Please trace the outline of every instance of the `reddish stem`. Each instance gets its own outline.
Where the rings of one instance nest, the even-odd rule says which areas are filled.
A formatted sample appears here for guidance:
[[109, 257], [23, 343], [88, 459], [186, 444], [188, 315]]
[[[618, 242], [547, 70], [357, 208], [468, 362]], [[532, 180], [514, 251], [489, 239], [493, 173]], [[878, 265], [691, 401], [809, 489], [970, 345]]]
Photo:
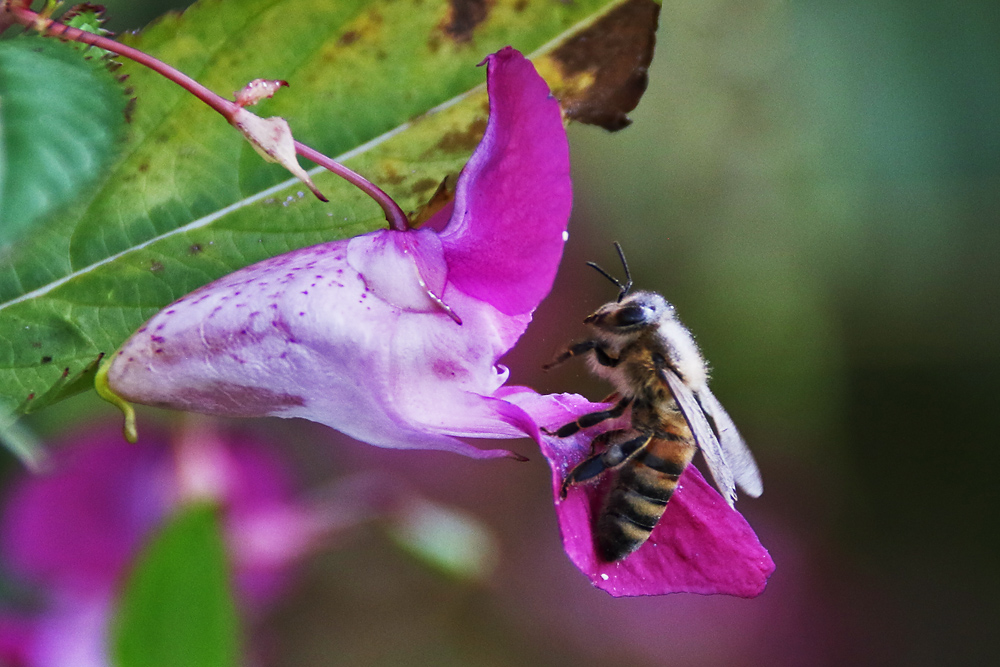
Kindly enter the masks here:
[[388, 194], [360, 175], [312, 148], [295, 140], [295, 146], [297, 154], [338, 175], [365, 192], [381, 206], [392, 229], [399, 231], [405, 231], [409, 229], [408, 218], [398, 205]]
[[[35, 28], [44, 35], [84, 43], [128, 58], [156, 72], [187, 90], [225, 118], [231, 125], [235, 114], [240, 108], [235, 102], [225, 99], [173, 67], [139, 50], [99, 35], [68, 26], [42, 17], [27, 7], [9, 3], [0, 8], [0, 14], [12, 17], [15, 22], [29, 28]], [[376, 201], [383, 210], [391, 228], [398, 231], [405, 231], [409, 228], [408, 219], [397, 203], [385, 192], [363, 177], [319, 152], [295, 140], [296, 153], [325, 168], [356, 186]]]

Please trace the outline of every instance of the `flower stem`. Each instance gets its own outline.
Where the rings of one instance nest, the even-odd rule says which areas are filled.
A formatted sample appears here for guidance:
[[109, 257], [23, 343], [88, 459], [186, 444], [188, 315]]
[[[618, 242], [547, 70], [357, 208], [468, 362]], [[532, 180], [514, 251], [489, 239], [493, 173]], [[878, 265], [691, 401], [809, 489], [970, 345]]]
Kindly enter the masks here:
[[[231, 124], [240, 106], [222, 97], [175, 68], [139, 50], [102, 36], [65, 25], [41, 16], [28, 8], [14, 3], [0, 5], [0, 24], [4, 24], [5, 15], [11, 17], [14, 23], [36, 29], [45, 36], [51, 36], [91, 45], [130, 59], [154, 71], [184, 88], [222, 116]], [[398, 231], [406, 231], [409, 227], [407, 216], [398, 205], [388, 194], [366, 179], [350, 169], [302, 143], [295, 141], [296, 153], [343, 178], [363, 191], [380, 205], [391, 228]]]
[[409, 229], [408, 218], [396, 202], [385, 192], [360, 175], [312, 148], [295, 140], [295, 146], [297, 154], [340, 176], [366, 193], [381, 206], [392, 229], [398, 231], [405, 231]]

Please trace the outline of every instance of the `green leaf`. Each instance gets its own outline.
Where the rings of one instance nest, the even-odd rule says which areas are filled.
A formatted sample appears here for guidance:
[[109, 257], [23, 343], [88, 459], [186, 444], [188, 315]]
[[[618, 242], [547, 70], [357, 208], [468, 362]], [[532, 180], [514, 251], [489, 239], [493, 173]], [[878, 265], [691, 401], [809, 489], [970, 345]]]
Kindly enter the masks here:
[[[386, 190], [406, 211], [418, 211], [447, 177], [458, 173], [482, 135], [487, 109], [483, 69], [475, 67], [486, 55], [510, 44], [532, 56], [570, 116], [616, 129], [644, 90], [659, 5], [652, 0], [450, 0], [224, 0], [198, 3], [183, 13], [167, 15], [128, 42], [174, 65], [216, 91], [229, 93], [255, 78], [285, 79], [291, 86], [254, 108], [260, 116], [280, 115], [288, 120], [297, 139], [339, 159]], [[80, 389], [99, 355], [112, 353], [131, 333], [160, 308], [200, 286], [246, 265], [305, 246], [367, 232], [386, 225], [379, 207], [353, 187], [327, 173], [314, 174], [315, 183], [332, 202], [323, 205], [279, 166], [265, 163], [228, 123], [180, 88], [128, 62], [122, 68], [137, 96], [128, 145], [103, 187], [26, 239], [0, 268], [0, 410], [29, 412]]]
[[240, 659], [238, 622], [230, 585], [227, 559], [216, 506], [195, 503], [183, 509], [162, 528], [138, 559], [127, 581], [112, 628], [112, 654], [115, 667], [217, 667], [236, 666]]
[[0, 43], [0, 259], [5, 252], [3, 246], [25, 233], [33, 222], [70, 201], [80, 190], [96, 181], [119, 147], [125, 123], [124, 113], [127, 101], [123, 88], [107, 69], [96, 51], [89, 53], [52, 39], [25, 36]]

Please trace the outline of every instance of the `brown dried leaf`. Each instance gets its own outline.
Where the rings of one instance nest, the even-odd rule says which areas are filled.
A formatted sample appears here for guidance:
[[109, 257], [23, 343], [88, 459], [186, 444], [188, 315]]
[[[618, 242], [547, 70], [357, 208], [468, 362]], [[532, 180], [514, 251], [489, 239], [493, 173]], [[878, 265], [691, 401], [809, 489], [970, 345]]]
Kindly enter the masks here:
[[610, 131], [620, 130], [632, 122], [626, 114], [636, 107], [648, 85], [648, 68], [653, 55], [660, 5], [652, 0], [628, 0], [613, 9], [540, 60], [535, 64], [548, 82], [554, 94], [560, 101], [567, 117], [574, 121], [601, 126]]

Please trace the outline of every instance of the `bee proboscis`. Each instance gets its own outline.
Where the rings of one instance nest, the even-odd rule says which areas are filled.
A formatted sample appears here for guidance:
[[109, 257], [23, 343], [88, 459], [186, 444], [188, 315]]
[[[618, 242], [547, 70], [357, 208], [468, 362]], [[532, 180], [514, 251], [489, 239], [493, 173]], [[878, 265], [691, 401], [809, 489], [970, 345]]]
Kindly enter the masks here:
[[586, 355], [591, 370], [614, 385], [618, 402], [608, 410], [585, 414], [553, 432], [559, 438], [622, 416], [631, 407], [630, 427], [605, 432], [592, 440], [592, 455], [570, 471], [563, 483], [563, 498], [571, 485], [594, 480], [612, 470], [617, 474], [595, 525], [595, 546], [600, 557], [609, 562], [621, 560], [642, 546], [663, 514], [685, 468], [700, 448], [719, 491], [732, 507], [736, 497], [736, 486], [753, 498], [762, 494], [762, 482], [756, 463], [731, 418], [709, 389], [707, 366], [689, 330], [677, 319], [674, 307], [656, 292], [631, 291], [632, 279], [620, 244], [614, 243], [627, 276], [624, 284], [592, 262], [587, 263], [619, 287], [617, 300], [605, 304], [583, 321], [591, 328], [591, 338], [571, 344], [545, 368], [550, 368], [575, 356]]

